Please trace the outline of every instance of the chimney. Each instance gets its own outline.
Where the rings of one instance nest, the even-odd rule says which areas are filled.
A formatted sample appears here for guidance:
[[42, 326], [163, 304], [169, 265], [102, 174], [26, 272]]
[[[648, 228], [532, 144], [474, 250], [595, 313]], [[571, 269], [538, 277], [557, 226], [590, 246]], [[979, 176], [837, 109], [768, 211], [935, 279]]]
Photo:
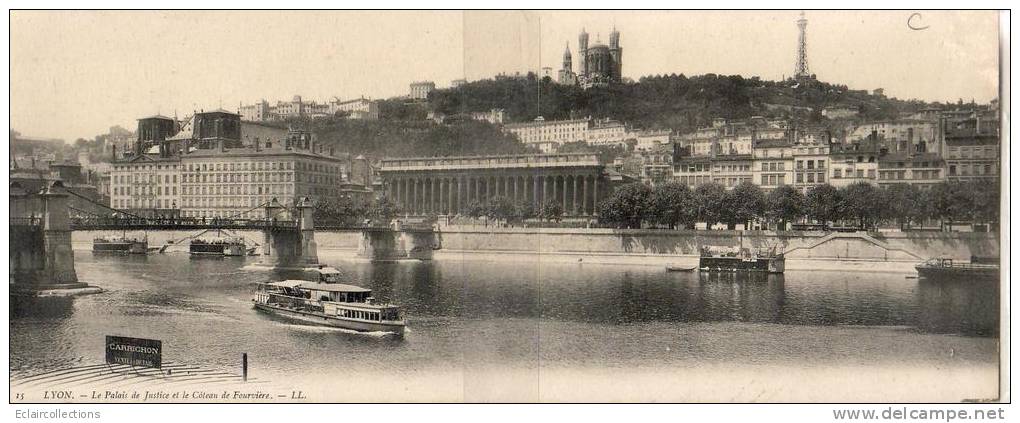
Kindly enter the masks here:
[[112, 160], [114, 160], [114, 162], [117, 158], [117, 148], [116, 144], [113, 144], [112, 147]]

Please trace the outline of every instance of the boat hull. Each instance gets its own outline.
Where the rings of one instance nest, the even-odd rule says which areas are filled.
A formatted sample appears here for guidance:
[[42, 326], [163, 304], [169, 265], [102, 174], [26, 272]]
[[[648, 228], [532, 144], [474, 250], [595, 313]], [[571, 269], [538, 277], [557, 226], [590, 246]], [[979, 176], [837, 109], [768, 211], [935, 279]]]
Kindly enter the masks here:
[[952, 267], [922, 266], [915, 266], [919, 277], [927, 279], [939, 279], [944, 280], [948, 279], [959, 280], [971, 280], [975, 279], [982, 280], [998, 280], [1000, 276], [1000, 272], [998, 267], [983, 267], [979, 268], [967, 267]]
[[189, 251], [191, 255], [211, 256], [247, 256], [247, 251], [243, 244], [190, 244]]
[[753, 272], [784, 273], [785, 269], [785, 257], [765, 257], [751, 258], [729, 257], [701, 257], [699, 261], [699, 267], [701, 271], [739, 272]]
[[328, 326], [363, 332], [390, 332], [399, 335], [403, 335], [404, 331], [404, 325], [378, 322], [371, 322], [341, 318], [326, 315], [322, 313], [312, 312], [277, 306], [269, 304], [255, 302], [254, 307], [258, 310], [271, 314], [277, 315], [321, 326]]
[[93, 242], [93, 252], [100, 253], [136, 254], [147, 254], [147, 242]]

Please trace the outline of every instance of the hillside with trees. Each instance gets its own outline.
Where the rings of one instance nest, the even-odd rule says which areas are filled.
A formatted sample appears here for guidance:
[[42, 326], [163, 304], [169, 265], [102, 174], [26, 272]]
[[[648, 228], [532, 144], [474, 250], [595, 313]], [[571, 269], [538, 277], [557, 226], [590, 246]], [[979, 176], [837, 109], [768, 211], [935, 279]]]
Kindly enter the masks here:
[[687, 132], [710, 124], [713, 118], [741, 119], [756, 116], [784, 117], [804, 122], [822, 122], [821, 109], [831, 105], [847, 105], [860, 107], [860, 119], [876, 120], [897, 118], [902, 112], [913, 112], [929, 105], [919, 101], [905, 101], [818, 81], [769, 81], [754, 77], [709, 74], [690, 77], [675, 74], [642, 77], [638, 81], [585, 90], [575, 86], [557, 84], [548, 78], [539, 79], [533, 73], [525, 77], [488, 79], [471, 82], [455, 88], [432, 91], [429, 97], [430, 109], [447, 115], [503, 108], [510, 120], [516, 122], [531, 120], [540, 115], [548, 120], [590, 116], [598, 118], [610, 117], [645, 129], [671, 129]]

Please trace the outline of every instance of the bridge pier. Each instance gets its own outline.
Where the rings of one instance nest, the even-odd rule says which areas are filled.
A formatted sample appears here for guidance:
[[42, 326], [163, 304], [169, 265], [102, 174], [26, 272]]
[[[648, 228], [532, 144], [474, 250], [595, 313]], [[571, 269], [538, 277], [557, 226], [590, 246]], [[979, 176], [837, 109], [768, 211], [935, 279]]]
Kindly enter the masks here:
[[389, 261], [405, 259], [431, 260], [435, 249], [439, 248], [440, 244], [436, 232], [429, 230], [397, 230], [390, 228], [372, 228], [363, 230], [358, 249], [357, 256], [375, 261]]
[[84, 288], [88, 285], [79, 282], [74, 267], [74, 259], [71, 242], [71, 231], [68, 204], [68, 194], [60, 181], [54, 181], [39, 193], [28, 193], [17, 183], [11, 183], [9, 188], [10, 208], [10, 223], [9, 254], [11, 291], [30, 292], [59, 289], [75, 289]]
[[[314, 225], [313, 208], [310, 201], [307, 197], [302, 197], [296, 202], [295, 207], [296, 216], [292, 216], [292, 211], [287, 209], [275, 198], [265, 207], [268, 224], [263, 230], [262, 253], [259, 257], [258, 266], [278, 268], [306, 268], [318, 265], [317, 246], [314, 237]], [[278, 221], [292, 221], [296, 219], [297, 227], [285, 227], [272, 224]]]

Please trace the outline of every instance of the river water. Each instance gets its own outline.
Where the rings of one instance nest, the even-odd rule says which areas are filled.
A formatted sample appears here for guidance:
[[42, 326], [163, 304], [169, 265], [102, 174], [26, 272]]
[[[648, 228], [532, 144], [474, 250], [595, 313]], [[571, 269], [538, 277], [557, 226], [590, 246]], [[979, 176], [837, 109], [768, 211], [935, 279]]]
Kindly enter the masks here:
[[75, 257], [78, 277], [107, 291], [11, 316], [11, 368], [14, 379], [56, 368], [103, 362], [104, 335], [161, 339], [166, 360], [239, 372], [240, 353], [248, 353], [252, 375], [300, 390], [313, 401], [528, 401], [956, 401], [997, 396], [999, 287], [967, 281], [932, 283], [888, 273], [804, 271], [755, 278], [665, 271], [660, 267], [543, 262], [540, 257], [492, 260], [442, 258], [431, 262], [368, 263], [343, 252], [320, 252], [320, 261], [338, 267], [353, 284], [371, 288], [377, 298], [403, 306], [409, 330], [403, 338], [300, 325], [253, 310], [250, 291], [254, 283], [305, 275], [245, 268], [246, 258], [194, 259], [185, 254], [102, 256], [78, 250]]

